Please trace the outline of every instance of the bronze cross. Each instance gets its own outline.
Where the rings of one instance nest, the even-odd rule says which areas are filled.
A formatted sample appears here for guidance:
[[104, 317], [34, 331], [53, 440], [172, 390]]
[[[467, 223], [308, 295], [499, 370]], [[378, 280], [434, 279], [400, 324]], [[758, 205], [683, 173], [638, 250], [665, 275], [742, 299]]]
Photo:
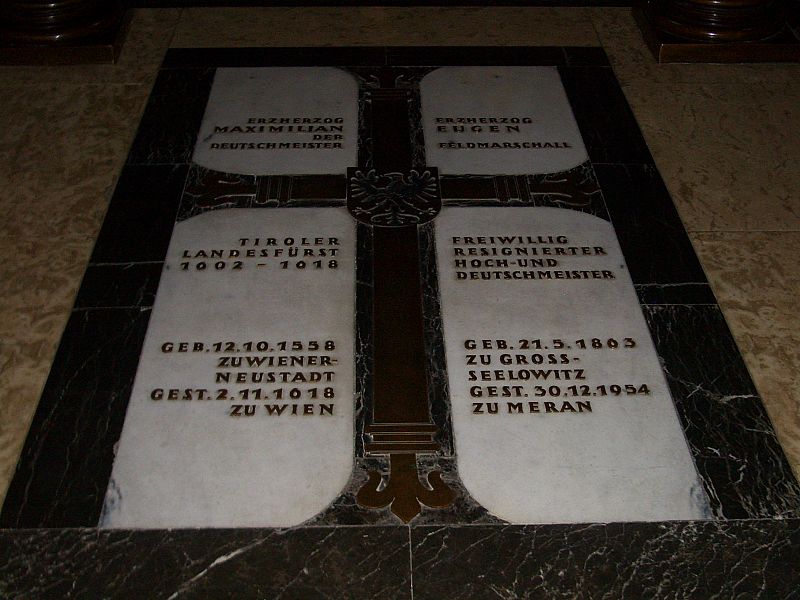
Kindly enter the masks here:
[[348, 209], [355, 218], [373, 228], [373, 305], [374, 373], [372, 422], [365, 426], [367, 455], [389, 455], [390, 471], [385, 486], [381, 488], [382, 475], [374, 470], [356, 496], [358, 504], [367, 508], [382, 508], [390, 505], [392, 512], [407, 523], [421, 512], [421, 505], [437, 508], [448, 507], [456, 496], [435, 470], [426, 477], [428, 487], [420, 481], [417, 466], [417, 454], [437, 453], [439, 446], [434, 440], [437, 429], [432, 420], [428, 403], [427, 364], [424, 338], [422, 296], [419, 267], [418, 226], [435, 218], [441, 207], [437, 170], [425, 167], [413, 168], [409, 116], [410, 90], [396, 87], [396, 71], [386, 67], [380, 74], [380, 86], [367, 93], [372, 115], [373, 169], [348, 169]]

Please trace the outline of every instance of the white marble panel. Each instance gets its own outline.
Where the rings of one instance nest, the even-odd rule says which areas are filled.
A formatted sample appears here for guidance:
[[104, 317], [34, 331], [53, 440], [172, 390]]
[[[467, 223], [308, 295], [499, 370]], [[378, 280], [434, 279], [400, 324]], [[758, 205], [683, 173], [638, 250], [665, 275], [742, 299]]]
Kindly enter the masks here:
[[707, 503], [612, 225], [593, 216], [561, 208], [445, 208], [436, 221], [437, 254], [456, 452], [461, 479], [474, 498], [496, 516], [514, 523], [535, 523], [701, 519], [708, 515]]
[[438, 167], [441, 174], [540, 174], [567, 170], [587, 160], [587, 153], [556, 67], [490, 67], [444, 67], [426, 75], [421, 82], [422, 111], [425, 139], [427, 164]]
[[233, 209], [204, 213], [175, 226], [132, 393], [106, 497], [101, 526], [144, 528], [285, 526], [297, 525], [321, 511], [340, 494], [350, 475], [353, 462], [355, 225], [345, 209], [336, 208], [286, 208], [282, 209]]
[[202, 166], [219, 171], [255, 175], [342, 174], [357, 162], [358, 88], [355, 79], [344, 71], [331, 67], [271, 67], [267, 68], [221, 68], [217, 70], [194, 151], [193, 161]]

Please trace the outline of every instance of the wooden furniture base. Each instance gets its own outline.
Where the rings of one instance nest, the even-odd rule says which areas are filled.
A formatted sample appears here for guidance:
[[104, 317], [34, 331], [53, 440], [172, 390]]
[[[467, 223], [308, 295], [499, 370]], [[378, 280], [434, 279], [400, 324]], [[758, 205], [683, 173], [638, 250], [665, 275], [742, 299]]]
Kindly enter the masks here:
[[642, 6], [633, 8], [635, 17], [646, 43], [659, 63], [719, 63], [800, 62], [800, 36], [788, 26], [777, 35], [762, 41], [750, 42], [724, 42], [712, 43], [691, 41], [672, 36], [656, 29]]
[[130, 13], [123, 13], [116, 19], [116, 24], [97, 35], [66, 43], [51, 44], [39, 43], [5, 43], [0, 46], [0, 65], [59, 65], [82, 64], [100, 64], [115, 63], [119, 57], [131, 20]]

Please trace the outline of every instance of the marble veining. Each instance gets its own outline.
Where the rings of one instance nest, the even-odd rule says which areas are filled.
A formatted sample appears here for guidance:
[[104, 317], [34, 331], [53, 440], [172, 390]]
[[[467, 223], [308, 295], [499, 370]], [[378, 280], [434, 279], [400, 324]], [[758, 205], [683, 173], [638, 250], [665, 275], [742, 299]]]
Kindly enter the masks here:
[[137, 308], [144, 310], [153, 306], [163, 266], [159, 261], [145, 263], [112, 264], [90, 265], [86, 269], [79, 293], [75, 299], [74, 308]]
[[3, 188], [15, 192], [3, 194], [0, 204], [5, 216], [0, 223], [0, 232], [5, 240], [45, 239], [57, 231], [68, 241], [92, 239], [101, 223], [108, 199], [135, 128], [135, 121], [146, 98], [147, 91], [143, 86], [70, 84], [61, 86], [43, 83], [38, 85], [6, 87], [0, 99], [0, 125], [4, 134], [0, 145], [0, 161], [4, 165], [0, 178]]
[[[140, 593], [158, 599], [179, 598], [226, 597], [234, 586], [237, 598], [289, 597], [320, 598], [336, 597], [410, 599], [412, 563], [414, 598], [486, 598], [486, 593], [515, 598], [565, 598], [612, 594], [616, 598], [789, 598], [800, 583], [796, 571], [784, 567], [798, 559], [800, 524], [795, 520], [710, 523], [612, 524], [542, 526], [388, 527], [307, 528], [300, 530], [237, 530], [111, 531], [96, 533], [93, 529], [0, 531], [1, 591], [11, 595], [21, 592], [32, 598], [69, 597], [75, 590], [118, 599]], [[60, 565], [59, 569], [38, 575], [29, 570], [29, 560]], [[134, 571], [123, 561], [114, 560], [122, 552], [139, 566]], [[152, 591], [152, 578], [159, 578], [159, 590]], [[293, 564], [290, 556], [302, 556], [306, 559]]]
[[[154, 531], [132, 530], [98, 531], [94, 529], [0, 531], [0, 593], [5, 596], [30, 598], [79, 597], [129, 598], [135, 596], [166, 600], [201, 598], [334, 598], [410, 600], [409, 534], [406, 527], [319, 527], [298, 529], [180, 530]], [[30, 570], [31, 560], [36, 564], [58, 564], [59, 568], [36, 574]]]
[[25, 443], [15, 476], [8, 490], [0, 521], [3, 527], [83, 527], [96, 525], [104, 483], [110, 476], [115, 444], [119, 437], [150, 312], [148, 308], [74, 310], [68, 322], [31, 426], [31, 432]]
[[163, 261], [169, 243], [181, 200], [181, 195], [186, 181], [188, 168], [183, 165], [168, 165], [148, 166], [126, 165], [123, 169], [108, 208], [108, 212], [98, 235], [90, 260], [91, 264], [125, 264]]
[[732, 598], [792, 598], [800, 583], [797, 570], [787, 566], [800, 559], [800, 529], [797, 520], [781, 521], [693, 522], [528, 526], [412, 527], [415, 599], [484, 599], [489, 593], [501, 598], [550, 598], [565, 599], [595, 597], [637, 600], [641, 598], [705, 598], [717, 600]]
[[[192, 155], [198, 131], [205, 109], [206, 102], [212, 86], [215, 69], [204, 69], [172, 70], [161, 70], [154, 84], [153, 89], [135, 139], [128, 155], [128, 163], [150, 165], [184, 163], [188, 162]], [[193, 102], [187, 104], [186, 98], [193, 98]]]
[[239, 208], [333, 207], [345, 205], [346, 179], [344, 175], [256, 176], [222, 172], [202, 167], [192, 164], [189, 168], [177, 217], [179, 222], [212, 210]]
[[647, 164], [653, 162], [650, 152], [641, 136], [638, 125], [612, 70], [606, 67], [559, 67], [561, 79], [590, 158], [595, 165], [605, 163], [632, 164]]
[[[566, 49], [570, 67], [560, 69], [642, 303], [653, 305], [646, 313], [679, 406], [686, 435], [715, 508], [715, 522], [511, 527], [496, 524], [478, 507], [458, 504], [452, 511], [423, 510], [415, 522], [435, 527], [356, 527], [361, 523], [390, 523], [388, 514], [359, 510], [345, 493], [321, 520], [351, 526], [338, 529], [321, 526], [282, 530], [99, 531], [95, 529], [9, 529], [0, 531], [0, 594], [12, 597], [226, 597], [299, 597], [410, 598], [413, 568], [414, 598], [541, 597], [573, 598], [583, 594], [665, 598], [791, 597], [799, 585], [792, 567], [800, 558], [797, 520], [785, 518], [797, 514], [797, 490], [772, 430], [771, 420], [792, 464], [798, 468], [796, 282], [792, 268], [797, 240], [790, 168], [797, 149], [788, 133], [796, 129], [797, 65], [656, 65], [646, 50], [627, 8], [586, 9], [383, 9], [137, 10], [121, 63], [112, 67], [0, 68], [3, 103], [0, 180], [15, 193], [3, 197], [3, 264], [0, 359], [0, 463], [10, 476], [109, 195], [157, 64], [181, 16], [177, 45], [261, 44], [270, 45], [393, 43], [528, 44], [532, 39], [575, 44], [603, 43], [625, 88], [612, 85], [613, 74], [580, 48]], [[68, 369], [57, 370], [40, 403], [51, 422], [24, 450], [19, 482], [13, 484], [2, 520], [5, 526], [79, 527], [93, 525], [99, 512], [97, 501], [110, 467], [108, 451], [122, 426], [112, 418], [122, 410], [149, 314], [154, 281], [150, 273], [167, 248], [162, 233], [175, 219], [194, 138], [183, 134], [199, 124], [214, 69], [196, 68], [163, 72], [113, 200], [82, 291], [58, 356]], [[666, 187], [675, 197], [698, 253], [759, 391], [748, 383], [712, 294], [685, 238], [671, 246], [677, 230]], [[686, 357], [701, 348], [696, 330], [707, 327], [722, 337], [718, 349], [736, 365], [709, 363], [708, 372], [722, 372], [721, 381], [686, 368]], [[92, 335], [123, 340], [124, 353], [91, 354], [80, 341]], [[460, 486], [452, 459], [433, 457], [420, 460], [421, 470], [442, 469], [449, 486]], [[86, 464], [73, 458], [87, 451], [64, 437], [77, 429], [93, 439]], [[54, 471], [33, 478], [23, 464], [52, 457]], [[358, 487], [363, 471], [387, 466], [358, 459], [349, 486]], [[666, 181], [665, 189], [638, 133], [638, 119]], [[359, 276], [359, 303], [369, 304], [369, 276]], [[644, 253], [636, 230], [659, 232]], [[103, 290], [112, 270], [126, 277]], [[614, 106], [627, 98], [634, 112]], [[52, 504], [52, 485], [63, 494]]]
[[426, 350], [428, 362], [428, 405], [433, 422], [439, 428], [435, 438], [440, 445], [439, 456], [453, 456], [453, 444], [450, 398], [443, 334], [435, 242], [435, 221], [419, 228], [418, 235], [420, 254], [420, 267]]
[[710, 499], [713, 512], [719, 518], [733, 519], [767, 517], [787, 518], [800, 515], [800, 487], [781, 449], [763, 405], [750, 379], [719, 309], [714, 306], [668, 306], [646, 306], [644, 311], [698, 470]]
[[800, 371], [800, 321], [797, 317], [797, 298], [800, 293], [800, 276], [792, 266], [795, 254], [800, 248], [800, 233], [695, 233], [692, 239], [707, 271], [729, 325], [761, 395], [785, 452], [796, 473], [800, 473], [800, 429], [800, 383], [794, 375]]
[[[366, 509], [357, 503], [356, 494], [367, 481], [367, 474], [372, 471], [383, 473], [389, 473], [389, 462], [386, 457], [356, 458], [352, 475], [342, 494], [317, 516], [305, 522], [303, 526], [372, 525], [394, 526], [398, 525], [398, 520], [388, 507], [381, 509]], [[441, 509], [422, 506], [422, 511], [413, 521], [414, 525], [477, 524], [503, 523], [502, 519], [495, 517], [473, 499], [458, 475], [458, 466], [455, 458], [436, 455], [424, 455], [417, 458], [418, 471], [424, 476], [433, 471], [441, 471], [444, 482], [455, 492], [455, 500], [451, 506]]]
[[[707, 282], [705, 275], [657, 169], [651, 164], [595, 164], [594, 169], [603, 194], [603, 198], [630, 270], [635, 285], [660, 286], [661, 297], [673, 304], [696, 303], [697, 296], [693, 287]], [[715, 304], [713, 296], [707, 293], [700, 298]], [[692, 293], [682, 296], [683, 291]]]
[[0, 276], [4, 283], [4, 300], [0, 305], [0, 386], [3, 391], [0, 412], [0, 498], [4, 495], [11, 478], [58, 344], [58, 338], [65, 325], [91, 245], [91, 240], [62, 243], [57, 253], [49, 252], [40, 241], [10, 242], [2, 240], [0, 246], [3, 256], [19, 256], [19, 261], [1, 261]]
[[355, 341], [356, 354], [355, 387], [356, 414], [355, 421], [355, 455], [360, 458], [364, 458], [364, 426], [373, 420], [373, 354], [374, 350], [372, 305], [374, 293], [372, 261], [373, 228], [358, 222], [357, 227], [356, 275], [356, 296]]

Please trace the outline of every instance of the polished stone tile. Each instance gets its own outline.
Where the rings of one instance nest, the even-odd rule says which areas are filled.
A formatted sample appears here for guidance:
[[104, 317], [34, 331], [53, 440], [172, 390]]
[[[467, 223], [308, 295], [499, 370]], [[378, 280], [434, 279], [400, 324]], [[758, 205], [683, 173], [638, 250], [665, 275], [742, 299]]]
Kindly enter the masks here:
[[8, 489], [0, 518], [0, 527], [91, 527], [97, 524], [115, 452], [114, 444], [119, 438], [150, 311], [137, 308], [75, 310], [71, 313], [38, 406], [13, 479]]
[[156, 9], [142, 10], [131, 10], [132, 16], [130, 28], [117, 63], [112, 65], [23, 66], [0, 66], [0, 87], [8, 85], [66, 84], [97, 83], [136, 83], [149, 84], [155, 76], [156, 71], [171, 40], [181, 12], [180, 9]]
[[634, 163], [643, 164], [652, 163], [652, 157], [642, 138], [637, 122], [627, 103], [623, 92], [615, 78], [611, 69], [606, 68], [562, 67], [559, 72], [590, 157], [593, 163]]
[[[653, 298], [670, 296], [674, 303], [691, 303], [701, 300], [712, 303], [714, 298], [702, 291], [705, 277], [675, 208], [656, 168], [651, 165], [595, 165], [594, 169], [600, 184], [604, 200], [625, 256], [632, 279], [646, 297]], [[685, 295], [675, 295], [677, 284], [684, 284], [681, 290]]]
[[800, 83], [726, 84], [657, 84], [638, 82], [624, 89], [656, 162], [688, 231], [741, 230], [797, 231], [800, 227], [800, 205], [797, 201], [797, 191], [800, 187], [800, 136]]
[[60, 239], [56, 245], [47, 239], [37, 238], [13, 241], [3, 239], [0, 243], [2, 255], [14, 259], [0, 261], [0, 279], [3, 283], [0, 307], [0, 416], [0, 498], [4, 495], [34, 413], [58, 343], [91, 249], [92, 240], [87, 237], [81, 240]]
[[5, 239], [23, 240], [35, 235], [50, 237], [56, 232], [61, 238], [73, 239], [96, 236], [115, 180], [121, 167], [147, 94], [144, 85], [43, 85], [0, 87], [0, 128], [3, 132], [0, 148], [0, 187], [11, 192], [0, 197], [0, 205], [5, 217], [0, 225], [0, 233]]
[[644, 310], [674, 402], [714, 516], [721, 519], [800, 517], [800, 487], [786, 458], [721, 312], [717, 306], [648, 305]]
[[157, 262], [163, 260], [172, 232], [188, 167], [171, 165], [149, 166], [138, 166], [128, 165], [122, 171], [109, 206], [108, 215], [101, 228], [92, 254], [92, 263], [114, 263]]
[[0, 185], [6, 192], [0, 199], [3, 218], [0, 223], [3, 256], [14, 256], [14, 261], [3, 261], [0, 271], [0, 328], [2, 332], [0, 386], [0, 489], [4, 493], [34, 411], [57, 344], [106, 209], [108, 198], [120, 169], [147, 92], [142, 85], [49, 85], [1, 86], [0, 105]]
[[[709, 509], [662, 371], [663, 353], [654, 346], [635, 293], [612, 224], [578, 212], [551, 208], [445, 208], [436, 220], [441, 301], [454, 434], [461, 478], [472, 495], [495, 516], [513, 523], [559, 523], [693, 519], [710, 518]], [[559, 258], [557, 268], [575, 274], [571, 269], [602, 270], [606, 281], [554, 281], [513, 282], [503, 281], [472, 281], [479, 271], [466, 272], [467, 264], [474, 268], [482, 262], [451, 258], [469, 254], [470, 235], [499, 236], [514, 229], [545, 237], [547, 232], [569, 232], [569, 243], [594, 247], [595, 254]], [[563, 375], [589, 385], [535, 386], [519, 379], [517, 388], [504, 388], [507, 394], [481, 385], [477, 364], [509, 364], [511, 348], [524, 351], [544, 344], [546, 348], [563, 348]], [[610, 342], [617, 335], [631, 336], [613, 344], [613, 350], [598, 351], [593, 343], [572, 342], [585, 334]], [[618, 381], [636, 382], [625, 394], [616, 397], [595, 384]], [[560, 409], [576, 413], [562, 418], [545, 416]], [[523, 371], [493, 371], [501, 379]], [[529, 343], [523, 339], [541, 338]]]
[[800, 474], [800, 383], [797, 378], [800, 367], [800, 322], [797, 315], [800, 280], [795, 264], [800, 247], [800, 232], [767, 233], [701, 233], [692, 235], [692, 239], [731, 328], [765, 404], [778, 436], [796, 473]]
[[154, 85], [127, 160], [130, 164], [168, 164], [185, 163], [190, 161], [214, 75], [214, 69], [166, 69], [160, 72]]
[[412, 545], [414, 596], [415, 600], [484, 600], [488, 598], [526, 600], [595, 598], [629, 600], [651, 599], [738, 598], [758, 599], [793, 598], [800, 582], [798, 571], [790, 566], [798, 560], [799, 522], [795, 520], [764, 521], [633, 523], [541, 526], [412, 527]]
[[639, 81], [650, 84], [657, 83], [723, 83], [790, 82], [800, 80], [800, 65], [796, 64], [658, 64], [645, 43], [629, 7], [603, 7], [586, 9], [594, 25], [601, 43], [608, 54], [618, 78], [623, 85]]
[[392, 7], [346, 7], [342, 8], [265, 8], [245, 10], [233, 8], [185, 8], [172, 45], [178, 47], [293, 46], [365, 45], [597, 45], [597, 36], [584, 8], [524, 8], [502, 7], [484, 8]]
[[[570, 170], [584, 163], [589, 157], [562, 82], [563, 75], [553, 68], [475, 67], [446, 67], [425, 75], [420, 83], [421, 110], [426, 162], [438, 168], [440, 173], [449, 175], [506, 173], [510, 174], [521, 173], [542, 174]], [[541, 140], [554, 139], [563, 140], [562, 149], [557, 152], [509, 153], [506, 149], [478, 150], [473, 142], [485, 141], [486, 131], [460, 134], [459, 140], [472, 148], [453, 152], [451, 145], [456, 127], [438, 125], [441, 121], [440, 115], [484, 115], [498, 110], [515, 115], [535, 115], [527, 118], [528, 124], [517, 132], [505, 131], [501, 139], [519, 143], [532, 139]], [[502, 98], [502, 108], [498, 108], [498, 98]]]
[[39, 310], [33, 310], [34, 315], [21, 315], [17, 317], [18, 323], [28, 333], [22, 338], [11, 335], [4, 338], [0, 351], [0, 387], [5, 397], [0, 406], [0, 497], [0, 503], [4, 500], [7, 488], [12, 478], [16, 464], [37, 405], [40, 393], [54, 355], [64, 317], [62, 313], [44, 314]]
[[146, 531], [128, 530], [99, 533], [94, 529], [0, 531], [0, 588], [4, 597], [33, 599], [68, 598], [102, 598], [113, 599], [146, 598], [156, 600], [225, 599], [248, 600], [278, 599], [293, 600], [374, 600], [409, 600], [412, 596], [408, 530], [404, 527], [349, 527], [282, 530], [253, 529], [215, 530], [211, 529]]
[[143, 263], [89, 265], [82, 280], [81, 287], [75, 301], [75, 308], [120, 308], [133, 307], [144, 309], [153, 306], [163, 267], [163, 262], [147, 262]]
[[[355, 220], [345, 211], [338, 207], [218, 210], [176, 224], [129, 400], [123, 431], [114, 451], [114, 463], [103, 510], [101, 527], [126, 528], [297, 526], [326, 509], [346, 485], [352, 472], [355, 361], [354, 310]], [[295, 371], [290, 388], [262, 390], [269, 405], [231, 404], [250, 397], [236, 371], [220, 371], [220, 350], [211, 347], [214, 340], [232, 340], [241, 352], [249, 352], [247, 340], [270, 340], [259, 361], [287, 364], [297, 356], [279, 340], [320, 340], [290, 344], [321, 356], [318, 363], [329, 365], [319, 372]], [[209, 393], [195, 396], [219, 399], [218, 387], [225, 387], [225, 401], [191, 403], [170, 401], [169, 389], [205, 387]], [[226, 247], [240, 247], [233, 260], [207, 262], [207, 252], [198, 260], [193, 249]], [[191, 339], [207, 344], [202, 354], [184, 354], [177, 345], [165, 351], [165, 340]], [[306, 261], [289, 260], [287, 271], [279, 264], [300, 240], [316, 240], [318, 248], [299, 250]], [[254, 237], [283, 240], [282, 249], [265, 251]], [[197, 470], [197, 456], [211, 446], [217, 450], [204, 456], [202, 470]], [[325, 259], [312, 266], [310, 255], [337, 258], [333, 266]], [[253, 379], [266, 389], [269, 376], [265, 374]], [[285, 403], [302, 395], [304, 405]], [[265, 302], [253, 302], [254, 298], [270, 298]], [[261, 344], [249, 343], [253, 351]]]

